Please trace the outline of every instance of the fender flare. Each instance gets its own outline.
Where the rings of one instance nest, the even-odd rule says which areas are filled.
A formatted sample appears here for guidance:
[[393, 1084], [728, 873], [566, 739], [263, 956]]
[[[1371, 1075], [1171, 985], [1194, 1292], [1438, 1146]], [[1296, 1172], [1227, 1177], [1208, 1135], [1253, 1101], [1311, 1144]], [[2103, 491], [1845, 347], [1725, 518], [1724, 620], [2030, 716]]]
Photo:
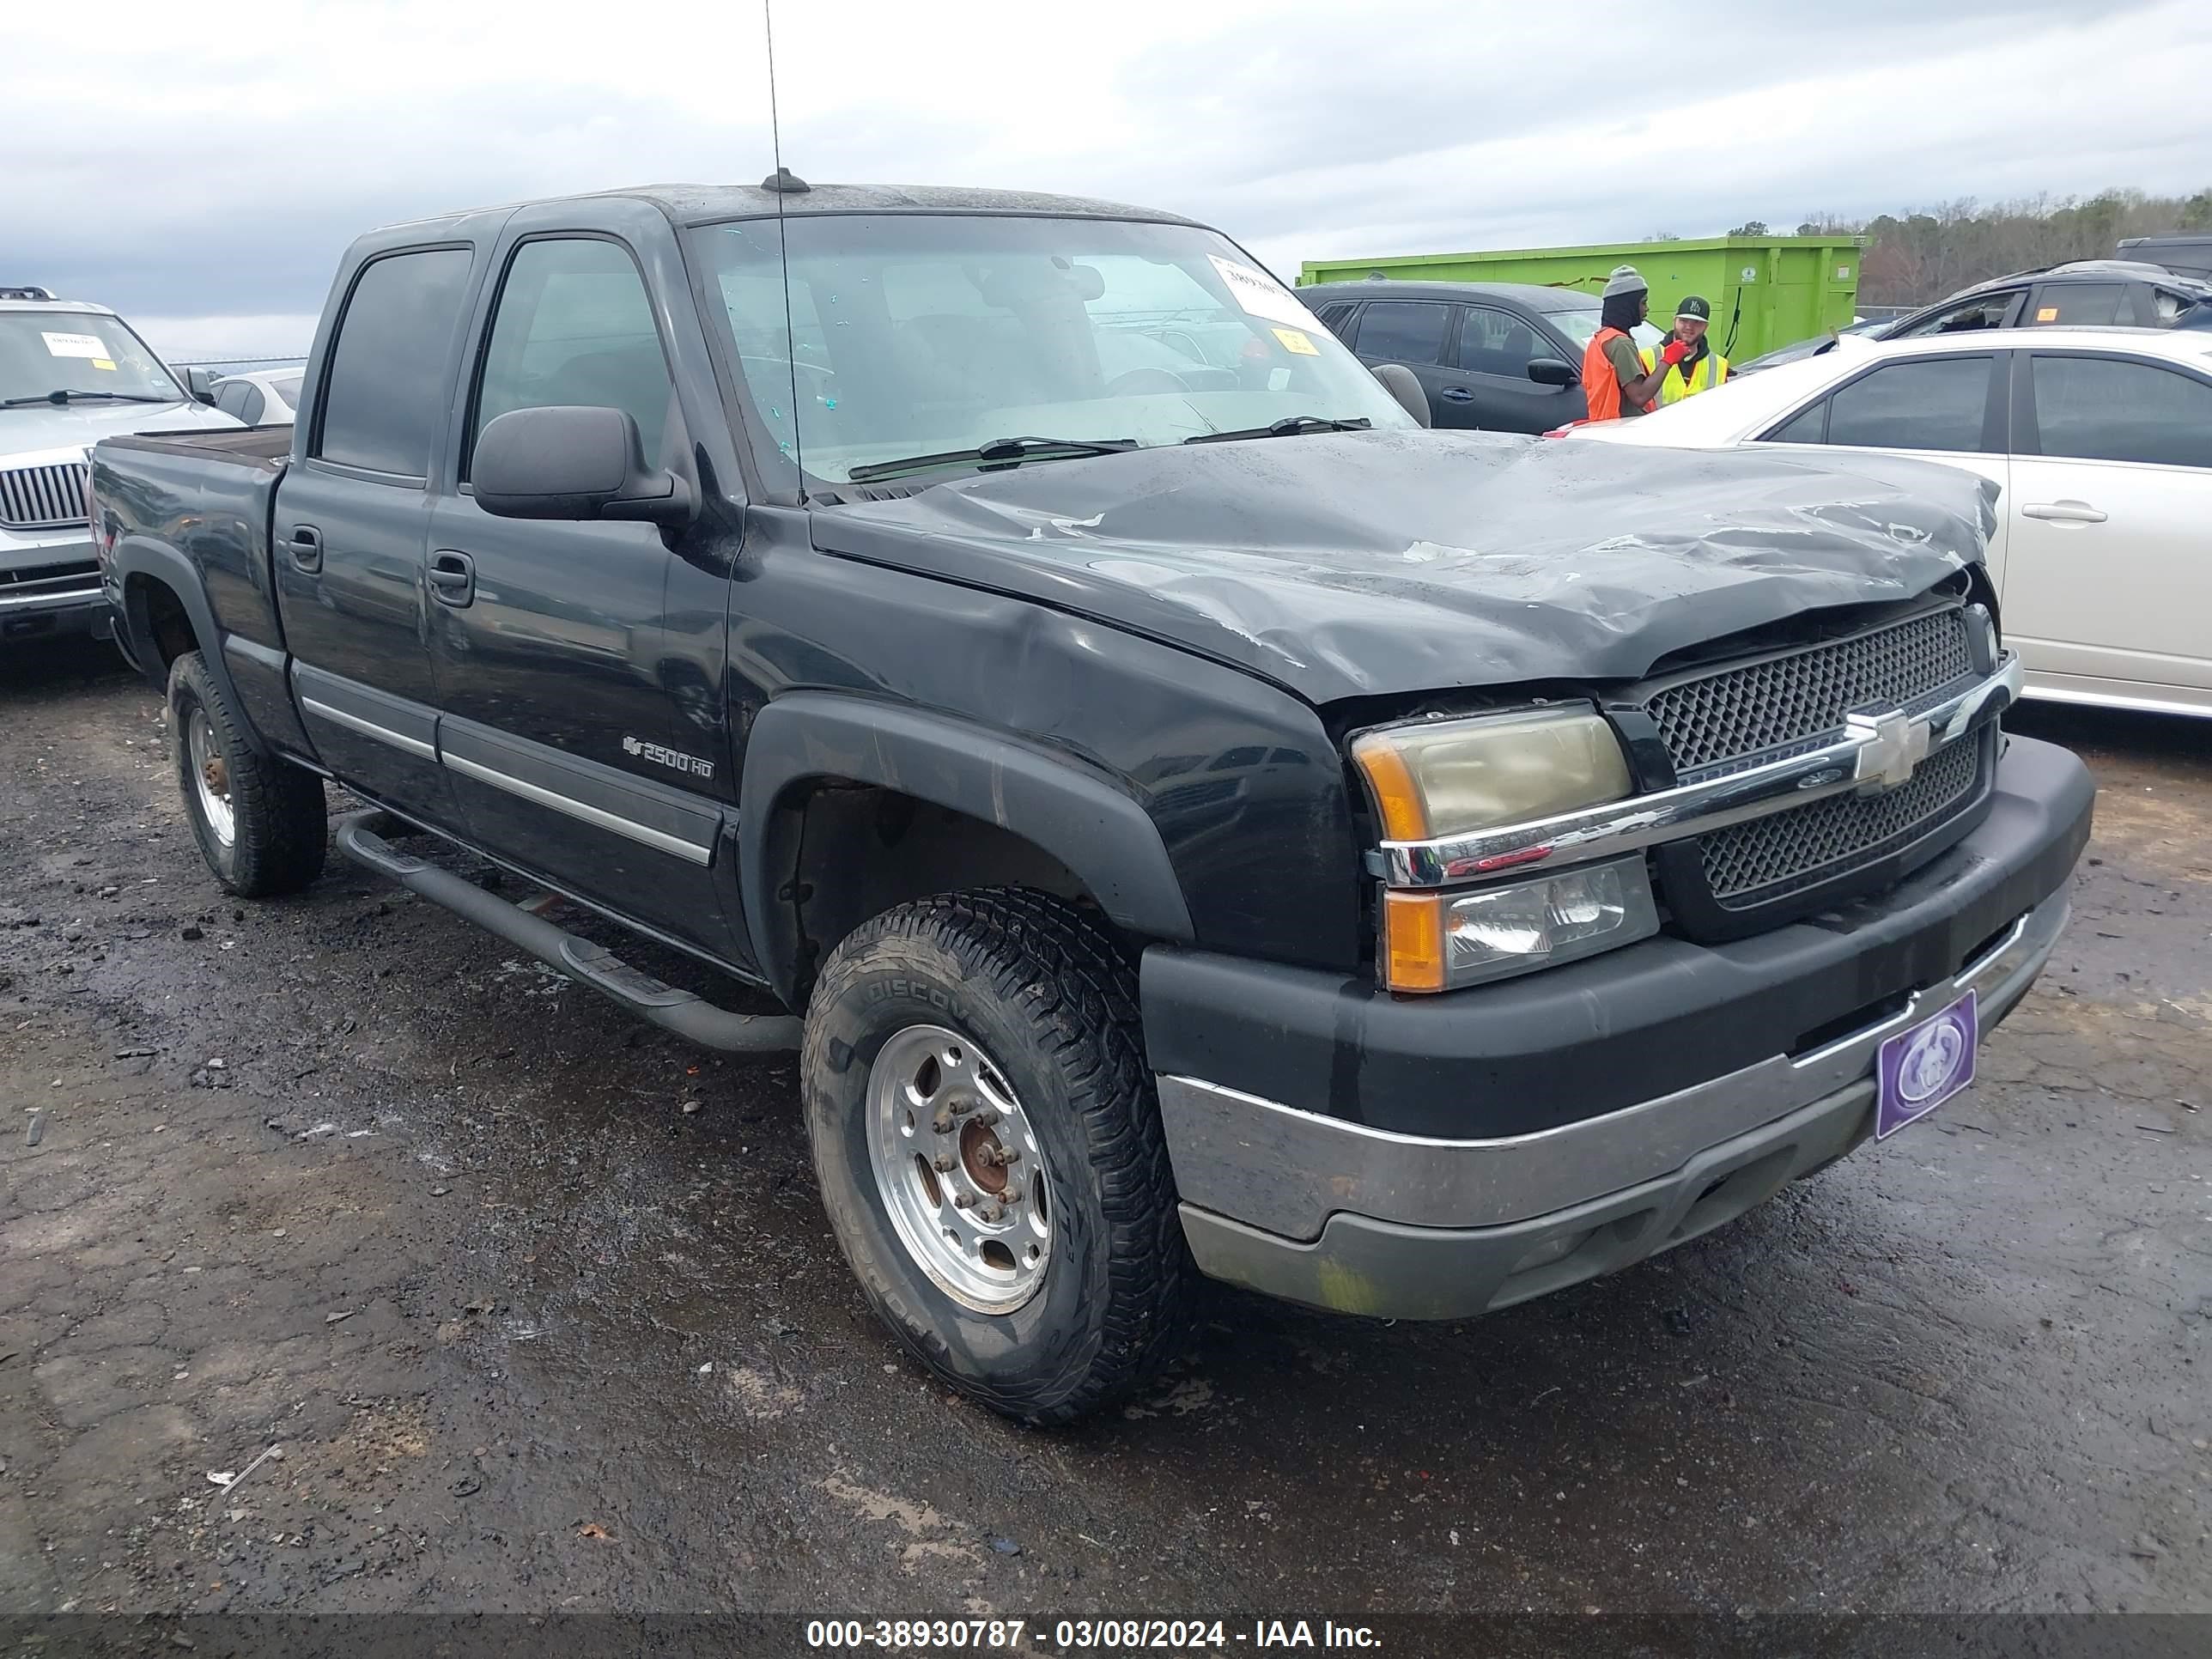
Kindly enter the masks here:
[[1116, 925], [1141, 938], [1189, 943], [1194, 935], [1184, 894], [1159, 831], [1144, 806], [1106, 775], [1072, 756], [1034, 745], [954, 716], [847, 694], [799, 690], [778, 697], [756, 715], [744, 743], [738, 831], [739, 878], [744, 915], [759, 964], [781, 992], [792, 988], [794, 945], [773, 921], [777, 898], [769, 866], [772, 834], [791, 793], [817, 779], [881, 787], [993, 823], [1029, 841], [1068, 867]]
[[[204, 664], [228, 702], [242, 716], [246, 707], [233, 679], [223, 651], [224, 638], [207, 599], [200, 571], [186, 556], [171, 546], [142, 538], [124, 538], [109, 555], [110, 579], [115, 589], [118, 625], [127, 637], [127, 653], [155, 687], [166, 694], [166, 678], [160, 667], [161, 657], [146, 622], [143, 606], [131, 604], [130, 579], [141, 574], [159, 581], [174, 593], [183, 607]], [[268, 744], [250, 720], [241, 719], [240, 725], [249, 741], [265, 752]]]

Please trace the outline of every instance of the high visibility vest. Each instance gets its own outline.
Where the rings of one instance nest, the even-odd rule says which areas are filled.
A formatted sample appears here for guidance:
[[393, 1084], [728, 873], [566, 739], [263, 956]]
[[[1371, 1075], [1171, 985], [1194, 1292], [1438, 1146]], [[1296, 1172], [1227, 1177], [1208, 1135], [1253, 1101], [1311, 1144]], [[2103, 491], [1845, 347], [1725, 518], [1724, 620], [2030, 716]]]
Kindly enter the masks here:
[[[1709, 352], [1697, 362], [1686, 383], [1680, 364], [1673, 365], [1660, 386], [1655, 402], [1657, 406], [1667, 406], [1725, 381], [1729, 368], [1728, 360], [1716, 352]], [[1644, 353], [1647, 372], [1656, 360], [1650, 352]]]
[[1588, 408], [1587, 420], [1593, 422], [1619, 419], [1622, 414], [1620, 385], [1610, 359], [1606, 356], [1605, 348], [1609, 339], [1628, 337], [1622, 331], [1601, 326], [1586, 346], [1582, 380]]

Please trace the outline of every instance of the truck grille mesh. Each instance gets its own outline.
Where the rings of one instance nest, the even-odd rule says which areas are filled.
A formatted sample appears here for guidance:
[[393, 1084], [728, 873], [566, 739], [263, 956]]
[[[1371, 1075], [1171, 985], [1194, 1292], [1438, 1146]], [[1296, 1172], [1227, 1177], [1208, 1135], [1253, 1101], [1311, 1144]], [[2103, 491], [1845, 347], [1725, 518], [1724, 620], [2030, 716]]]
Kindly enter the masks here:
[[1852, 794], [1832, 796], [1797, 809], [1723, 829], [1698, 839], [1703, 866], [1714, 897], [1729, 908], [1775, 901], [1897, 850], [1973, 795], [1979, 772], [1980, 741], [1971, 738], [1954, 741], [1923, 763], [1908, 782], [1895, 790], [1866, 798]]
[[1937, 695], [1972, 670], [1965, 612], [1954, 606], [1857, 635], [1688, 681], [1657, 693], [1644, 704], [1682, 775], [1733, 762], [1779, 757], [1772, 754], [1841, 733], [1847, 711], [1870, 705], [1908, 708]]
[[89, 468], [83, 462], [0, 470], [0, 526], [19, 530], [43, 530], [88, 524], [84, 492]]
[[[1789, 653], [1667, 684], [1641, 703], [1668, 750], [1682, 782], [1707, 779], [1810, 750], [1842, 738], [1851, 710], [1902, 708], [1917, 714], [1936, 706], [1975, 674], [1968, 617], [1961, 607], [1953, 605]], [[1739, 916], [1790, 899], [1888, 856], [1971, 808], [1982, 793], [1984, 742], [1961, 738], [1925, 759], [1905, 785], [1877, 795], [1836, 795], [1704, 836], [1695, 842], [1696, 860], [1678, 866], [1674, 879], [1704, 885], [1692, 909], [1717, 908]]]

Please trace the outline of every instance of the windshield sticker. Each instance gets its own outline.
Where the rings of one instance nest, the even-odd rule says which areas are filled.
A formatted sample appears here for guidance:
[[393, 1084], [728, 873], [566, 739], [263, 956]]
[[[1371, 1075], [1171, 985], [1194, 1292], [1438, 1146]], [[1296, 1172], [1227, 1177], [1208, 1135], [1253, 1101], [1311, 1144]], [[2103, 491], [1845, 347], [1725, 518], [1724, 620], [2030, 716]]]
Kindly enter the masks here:
[[112, 372], [115, 371], [117, 366], [114, 361], [103, 357], [94, 357], [90, 360], [90, 366], [96, 370]]
[[106, 343], [94, 335], [44, 331], [42, 337], [51, 356], [58, 357], [104, 360], [108, 359], [109, 349]]
[[1247, 313], [1296, 328], [1319, 327], [1318, 321], [1290, 291], [1262, 271], [1252, 266], [1217, 255], [1207, 256], [1232, 297]]
[[1285, 349], [1296, 355], [1319, 356], [1318, 349], [1301, 329], [1278, 327], [1270, 331]]

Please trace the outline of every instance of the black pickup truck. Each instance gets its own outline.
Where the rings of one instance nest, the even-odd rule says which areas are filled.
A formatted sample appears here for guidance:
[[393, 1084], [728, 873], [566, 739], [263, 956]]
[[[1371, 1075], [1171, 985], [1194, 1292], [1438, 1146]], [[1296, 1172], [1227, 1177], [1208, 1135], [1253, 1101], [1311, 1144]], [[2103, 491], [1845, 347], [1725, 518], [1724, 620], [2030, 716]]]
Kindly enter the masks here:
[[[623, 191], [407, 223], [359, 240], [330, 292], [295, 429], [102, 441], [94, 455], [94, 542], [125, 647], [170, 698], [185, 803], [216, 878], [245, 896], [299, 889], [325, 857], [325, 778], [374, 804], [335, 826], [340, 849], [672, 1028], [726, 1049], [796, 1048], [823, 1200], [867, 1298], [905, 1343], [959, 1389], [1027, 1420], [1064, 1420], [1138, 1384], [1179, 1345], [1199, 1273], [1348, 1313], [1437, 1319], [1471, 1316], [1622, 1267], [1713, 1227], [1954, 1091], [2058, 938], [2094, 792], [2073, 756], [1998, 728], [2020, 685], [1982, 563], [1992, 488], [1941, 466], [1876, 458], [1642, 451], [1429, 430], [1237, 245], [1172, 215], [1027, 194], [822, 186], [779, 175], [764, 186]], [[789, 1012], [744, 1015], [656, 981], [544, 915], [467, 881], [450, 842], [774, 995]]]

